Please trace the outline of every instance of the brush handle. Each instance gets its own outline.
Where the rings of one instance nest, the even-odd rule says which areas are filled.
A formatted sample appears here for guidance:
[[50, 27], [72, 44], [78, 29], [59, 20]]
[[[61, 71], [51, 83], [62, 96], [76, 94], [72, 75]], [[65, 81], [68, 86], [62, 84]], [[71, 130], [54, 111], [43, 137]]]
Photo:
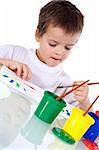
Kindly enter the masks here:
[[74, 88], [69, 91], [65, 93], [60, 96], [57, 97], [56, 100], [59, 100], [63, 98], [69, 94], [77, 89], [89, 81], [88, 79], [87, 81], [86, 81], [81, 84], [80, 84]]
[[86, 115], [93, 105], [97, 100], [99, 97], [98, 95], [95, 100], [93, 102], [85, 112], [83, 115], [84, 117]]
[[[68, 85], [66, 86], [59, 86], [56, 88], [67, 88], [77, 86], [79, 85]], [[99, 84], [99, 82], [95, 82], [91, 83], [88, 83], [88, 85], [92, 85]]]

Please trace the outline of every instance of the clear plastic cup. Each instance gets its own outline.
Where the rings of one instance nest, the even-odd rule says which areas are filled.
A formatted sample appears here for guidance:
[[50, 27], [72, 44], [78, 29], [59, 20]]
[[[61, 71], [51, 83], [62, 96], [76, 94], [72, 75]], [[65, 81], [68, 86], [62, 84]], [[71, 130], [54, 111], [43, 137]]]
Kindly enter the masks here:
[[41, 120], [36, 116], [35, 117], [35, 113], [28, 122], [24, 128], [22, 128], [21, 132], [22, 136], [30, 142], [34, 144], [39, 145], [43, 142], [43, 138], [44, 138], [50, 126], [51, 125]]

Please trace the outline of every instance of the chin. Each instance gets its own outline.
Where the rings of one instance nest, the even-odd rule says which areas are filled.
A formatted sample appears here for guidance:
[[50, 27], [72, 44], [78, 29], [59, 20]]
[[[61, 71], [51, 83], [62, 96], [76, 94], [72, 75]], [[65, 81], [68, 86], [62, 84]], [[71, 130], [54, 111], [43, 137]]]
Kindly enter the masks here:
[[57, 64], [48, 64], [49, 67], [55, 67], [59, 65], [59, 63]]

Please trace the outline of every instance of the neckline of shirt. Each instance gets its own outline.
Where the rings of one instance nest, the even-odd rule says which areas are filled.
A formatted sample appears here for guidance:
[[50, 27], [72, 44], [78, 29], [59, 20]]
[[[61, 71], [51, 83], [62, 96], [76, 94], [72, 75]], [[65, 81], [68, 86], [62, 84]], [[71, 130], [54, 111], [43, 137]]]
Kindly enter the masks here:
[[[60, 70], [61, 68], [61, 66], [59, 65], [55, 67], [51, 67], [44, 63], [40, 61], [36, 54], [36, 49], [34, 50], [35, 49], [31, 49], [30, 58], [31, 56], [32, 62], [34, 61], [34, 64], [35, 62], [40, 69], [41, 70], [42, 68], [43, 71], [50, 72], [56, 72]], [[32, 54], [31, 55], [31, 53], [32, 53]], [[33, 60], [33, 59], [34, 59], [35, 60]]]

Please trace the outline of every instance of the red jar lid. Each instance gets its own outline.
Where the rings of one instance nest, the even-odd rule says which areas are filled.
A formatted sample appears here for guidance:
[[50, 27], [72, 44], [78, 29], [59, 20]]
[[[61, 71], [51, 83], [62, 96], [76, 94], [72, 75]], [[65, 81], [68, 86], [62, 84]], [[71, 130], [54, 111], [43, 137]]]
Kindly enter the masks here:
[[99, 116], [99, 111], [96, 111], [96, 115]]
[[89, 150], [99, 150], [98, 145], [94, 142], [92, 142], [88, 140], [84, 139], [83, 142], [86, 146], [87, 148], [88, 146]]

